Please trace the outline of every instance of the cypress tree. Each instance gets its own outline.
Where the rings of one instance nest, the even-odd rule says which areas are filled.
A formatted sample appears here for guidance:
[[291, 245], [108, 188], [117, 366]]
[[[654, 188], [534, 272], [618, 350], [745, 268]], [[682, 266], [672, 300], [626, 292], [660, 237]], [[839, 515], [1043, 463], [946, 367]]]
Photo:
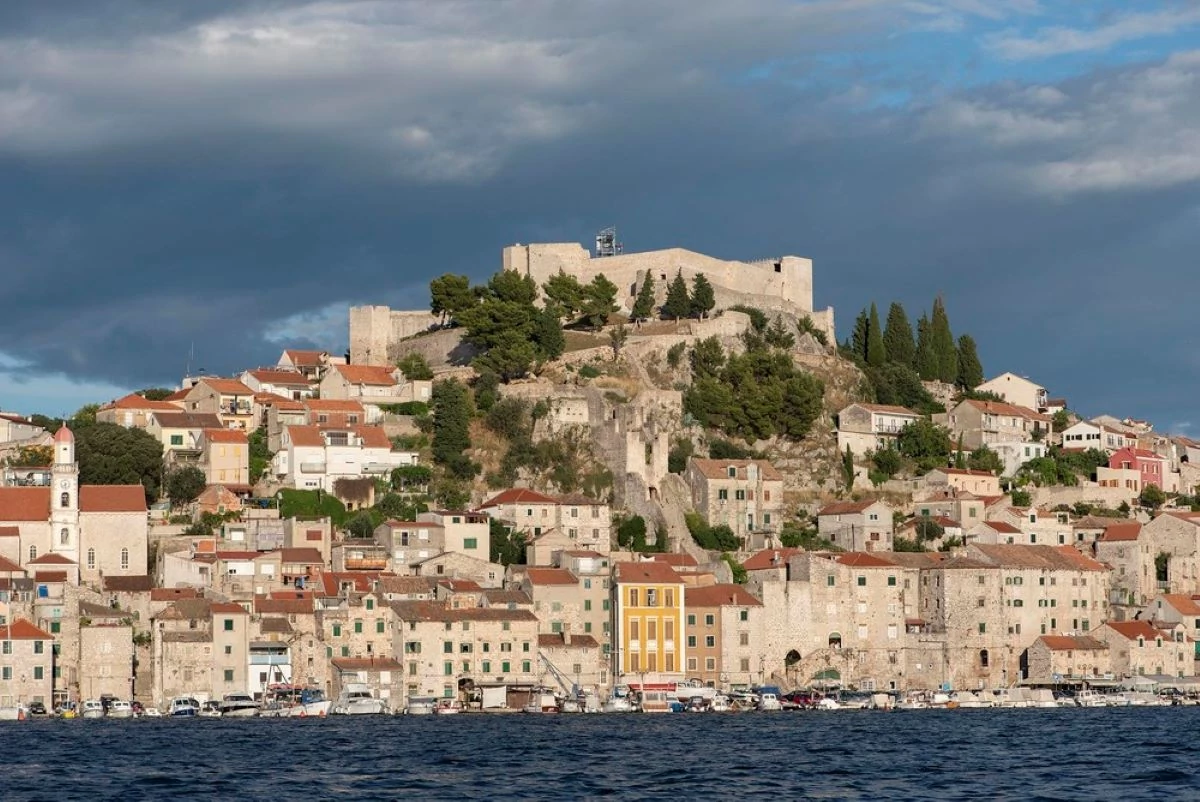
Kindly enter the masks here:
[[970, 335], [962, 335], [958, 341], [958, 370], [957, 383], [959, 387], [965, 390], [971, 390], [983, 382], [983, 369], [977, 353], [976, 343]]
[[938, 378], [939, 368], [939, 363], [933, 348], [929, 321], [924, 315], [918, 321], [917, 330], [918, 334], [916, 355], [917, 371], [921, 379], [925, 381], [933, 381]]
[[701, 272], [694, 277], [690, 302], [691, 312], [701, 320], [715, 307], [715, 297], [714, 290], [710, 282]]
[[887, 361], [911, 367], [915, 365], [916, 351], [911, 324], [903, 307], [899, 302], [893, 302], [890, 307], [884, 332], [883, 339]]
[[960, 432], [957, 443], [954, 467], [959, 470], [966, 468], [965, 454], [963, 448], [963, 434]]
[[939, 295], [934, 301], [930, 326], [930, 332], [933, 350], [937, 360], [937, 377], [940, 381], [948, 383], [955, 383], [958, 377], [958, 360], [957, 349], [942, 299]]
[[865, 361], [867, 357], [867, 353], [869, 326], [869, 314], [865, 307], [860, 313], [855, 322], [850, 342], [850, 348], [854, 355]]
[[870, 308], [867, 339], [866, 362], [873, 367], [880, 367], [886, 362], [886, 352], [882, 337], [876, 304], [872, 302]]
[[631, 311], [631, 316], [636, 323], [649, 318], [653, 312], [655, 297], [655, 290], [653, 276], [651, 271], [647, 271], [645, 280], [640, 288]]
[[676, 276], [669, 285], [663, 309], [663, 313], [677, 321], [688, 316], [691, 310], [691, 303], [686, 283], [679, 269]]

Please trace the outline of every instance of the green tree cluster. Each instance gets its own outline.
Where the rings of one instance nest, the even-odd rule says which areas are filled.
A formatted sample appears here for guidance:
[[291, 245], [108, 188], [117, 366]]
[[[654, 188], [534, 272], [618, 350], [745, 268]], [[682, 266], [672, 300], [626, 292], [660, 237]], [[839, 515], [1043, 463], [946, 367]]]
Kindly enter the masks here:
[[404, 356], [398, 361], [397, 366], [401, 371], [406, 379], [412, 381], [429, 380], [433, 379], [434, 374], [426, 358], [420, 353], [414, 352]]
[[182, 506], [195, 501], [204, 490], [207, 485], [207, 480], [203, 471], [195, 466], [188, 465], [173, 469], [166, 475], [165, 486], [166, 494], [171, 502], [172, 506]]
[[469, 425], [472, 416], [471, 401], [467, 387], [455, 378], [435, 383], [433, 390], [433, 434], [432, 449], [434, 461], [446, 468], [450, 475], [459, 479], [470, 479], [478, 472], [478, 468], [465, 453], [470, 446]]
[[160, 478], [162, 474], [163, 458], [161, 442], [144, 430], [107, 423], [82, 423], [83, 419], [76, 419], [74, 428], [76, 457], [79, 467], [79, 483], [89, 485], [138, 484], [143, 485], [148, 503], [157, 500], [160, 494]]
[[489, 522], [490, 530], [490, 558], [492, 562], [503, 565], [526, 564], [526, 540], [524, 534], [520, 532], [515, 532], [497, 519], [492, 518]]
[[900, 454], [915, 461], [919, 470], [926, 471], [939, 467], [946, 467], [953, 447], [950, 434], [945, 428], [932, 423], [926, 419], [918, 419], [903, 428], [897, 436], [897, 449]]
[[737, 551], [740, 547], [739, 541], [728, 525], [720, 524], [712, 528], [698, 512], [687, 512], [684, 517], [690, 533], [697, 544], [706, 550], [715, 551]]

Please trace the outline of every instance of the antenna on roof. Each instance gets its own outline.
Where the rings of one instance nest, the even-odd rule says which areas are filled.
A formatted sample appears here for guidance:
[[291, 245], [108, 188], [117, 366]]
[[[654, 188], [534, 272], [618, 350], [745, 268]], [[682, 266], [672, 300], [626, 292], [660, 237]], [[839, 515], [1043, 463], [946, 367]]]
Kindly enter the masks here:
[[615, 226], [609, 226], [597, 233], [595, 240], [596, 244], [595, 255], [598, 258], [618, 255], [623, 252], [623, 244], [617, 241], [617, 232]]

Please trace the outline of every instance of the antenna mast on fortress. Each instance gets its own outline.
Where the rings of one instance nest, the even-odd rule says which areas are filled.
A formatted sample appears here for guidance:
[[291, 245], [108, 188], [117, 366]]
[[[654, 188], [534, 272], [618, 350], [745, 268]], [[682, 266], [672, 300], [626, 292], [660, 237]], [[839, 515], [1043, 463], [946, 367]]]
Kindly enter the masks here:
[[605, 228], [598, 232], [595, 239], [596, 243], [595, 254], [596, 258], [620, 255], [623, 251], [623, 245], [617, 241], [617, 233], [615, 225]]

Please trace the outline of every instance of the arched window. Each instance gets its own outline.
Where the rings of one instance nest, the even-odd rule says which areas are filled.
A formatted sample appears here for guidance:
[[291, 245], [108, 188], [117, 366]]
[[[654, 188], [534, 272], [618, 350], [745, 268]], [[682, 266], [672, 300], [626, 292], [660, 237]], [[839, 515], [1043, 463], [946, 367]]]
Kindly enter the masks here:
[[989, 653], [987, 649], [982, 649], [979, 653], [979, 660], [981, 668], [989, 668]]
[[834, 632], [828, 636], [828, 647], [831, 649], [840, 650], [842, 646], [842, 639], [840, 633]]
[[69, 529], [64, 527], [60, 531], [60, 545], [69, 545], [70, 541], [70, 533]]
[[785, 657], [785, 666], [790, 667], [794, 666], [801, 661], [801, 654], [796, 650], [794, 649], [789, 651]]
[[32, 561], [37, 558], [37, 549], [35, 545], [30, 545], [28, 552], [29, 556], [29, 560]]
[[96, 565], [96, 553], [94, 548], [89, 548], [87, 551], [86, 560], [88, 569], [94, 569]]
[[62, 508], [66, 508], [70, 506], [70, 495], [67, 491], [60, 494], [60, 505]]
[[120, 555], [120, 561], [122, 569], [129, 569], [129, 550], [126, 548], [122, 548]]

